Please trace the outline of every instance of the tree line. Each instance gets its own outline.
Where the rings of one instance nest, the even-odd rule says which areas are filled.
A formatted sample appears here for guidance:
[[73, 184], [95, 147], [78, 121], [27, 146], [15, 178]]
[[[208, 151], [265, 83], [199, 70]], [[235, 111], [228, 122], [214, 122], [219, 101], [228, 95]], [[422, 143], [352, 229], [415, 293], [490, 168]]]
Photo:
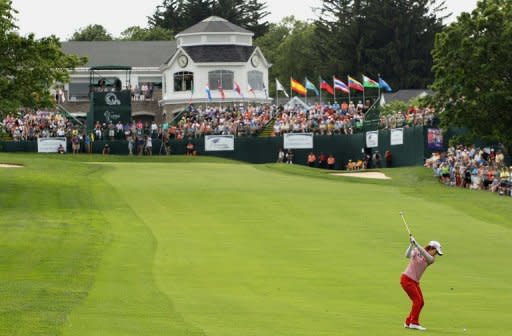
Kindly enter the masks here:
[[[268, 60], [273, 66], [270, 71], [271, 83], [277, 78], [284, 79], [292, 75], [298, 78], [339, 75], [350, 74], [356, 75], [364, 73], [374, 76], [381, 74], [392, 87], [412, 89], [426, 88], [433, 80], [431, 52], [436, 34], [443, 29], [444, 0], [323, 0], [317, 11], [317, 18], [312, 21], [301, 21], [289, 16], [278, 23], [269, 23], [266, 19], [269, 14], [266, 2], [257, 0], [165, 0], [155, 10], [154, 14], [148, 18], [148, 28], [130, 27], [121, 33], [120, 40], [172, 40], [176, 34], [212, 15], [220, 16], [255, 33], [255, 44], [261, 48]], [[103, 41], [116, 39], [100, 25], [91, 25], [74, 32], [71, 41]]]
[[[148, 27], [130, 27], [122, 33], [121, 40], [170, 40], [179, 32], [212, 15], [220, 16], [255, 33], [255, 43], [273, 65], [270, 70], [270, 92], [274, 92], [274, 78], [284, 81], [292, 75], [297, 79], [323, 77], [366, 74], [375, 78], [379, 73], [393, 88], [408, 89], [431, 87], [436, 93], [431, 102], [436, 104], [445, 126], [467, 127], [473, 137], [503, 142], [512, 153], [512, 139], [509, 135], [512, 124], [510, 109], [512, 102], [512, 0], [480, 0], [475, 11], [461, 15], [452, 25], [444, 26], [445, 0], [322, 0], [316, 19], [304, 22], [289, 16], [278, 23], [269, 23], [266, 1], [258, 0], [164, 0], [148, 19]], [[0, 114], [15, 110], [20, 106], [31, 107], [51, 106], [50, 89], [55, 82], [66, 82], [69, 77], [66, 70], [86, 63], [85, 59], [62, 53], [59, 39], [53, 36], [36, 40], [33, 34], [23, 37], [17, 35], [15, 21], [16, 12], [10, 0], [1, 0], [0, 8]], [[93, 25], [76, 31], [71, 40], [112, 40], [112, 36], [100, 25]]]

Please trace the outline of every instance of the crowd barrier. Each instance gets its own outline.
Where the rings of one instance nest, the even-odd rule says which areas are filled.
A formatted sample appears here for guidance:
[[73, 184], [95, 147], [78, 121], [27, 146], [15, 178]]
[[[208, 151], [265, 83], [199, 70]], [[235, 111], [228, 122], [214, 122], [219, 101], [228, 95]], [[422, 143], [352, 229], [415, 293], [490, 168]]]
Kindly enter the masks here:
[[[235, 151], [213, 152], [205, 151], [203, 138], [188, 139], [182, 140], [170, 140], [171, 155], [182, 155], [186, 153], [186, 147], [189, 142], [193, 143], [198, 155], [217, 156], [256, 164], [276, 162], [278, 152], [283, 146], [283, 137], [271, 137], [267, 138], [253, 137], [235, 137]], [[422, 165], [426, 157], [430, 156], [431, 152], [427, 145], [427, 139], [428, 127], [412, 127], [403, 129], [403, 145], [391, 145], [390, 134], [391, 130], [385, 129], [378, 131], [378, 147], [372, 149], [380, 152], [382, 158], [381, 165], [385, 166], [384, 154], [389, 149], [392, 154], [393, 167]], [[335, 155], [337, 169], [343, 169], [348, 160], [358, 160], [363, 158], [366, 141], [366, 132], [350, 135], [314, 136], [314, 149], [294, 149], [294, 163], [306, 165], [307, 156], [311, 151], [317, 155], [322, 152], [327, 155]], [[10, 141], [0, 141], [0, 152], [37, 152], [37, 141], [24, 141], [20, 142]], [[101, 153], [106, 143], [110, 145], [110, 154], [119, 155], [128, 155], [128, 143], [124, 141], [94, 141], [92, 148], [92, 153]], [[153, 140], [153, 155], [158, 155], [163, 152], [161, 140]], [[68, 155], [71, 155], [71, 145], [68, 140]], [[448, 138], [444, 138], [444, 147], [448, 142]]]

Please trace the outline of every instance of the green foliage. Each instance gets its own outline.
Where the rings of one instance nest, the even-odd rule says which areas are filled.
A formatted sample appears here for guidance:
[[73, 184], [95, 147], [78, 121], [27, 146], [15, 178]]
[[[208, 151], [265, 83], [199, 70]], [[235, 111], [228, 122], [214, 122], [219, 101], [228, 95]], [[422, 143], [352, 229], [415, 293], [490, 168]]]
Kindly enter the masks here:
[[74, 33], [70, 40], [73, 41], [109, 41], [113, 40], [112, 36], [102, 25], [96, 24], [92, 24], [85, 27], [81, 28]]
[[58, 38], [54, 36], [36, 39], [32, 33], [23, 38], [15, 31], [14, 16], [16, 12], [11, 6], [11, 1], [0, 3], [0, 115], [15, 111], [21, 107], [33, 108], [53, 106], [54, 100], [50, 93], [52, 86], [57, 83], [66, 83], [69, 79], [68, 70], [85, 63], [86, 59], [64, 54], [61, 50], [61, 44]]
[[291, 76], [300, 81], [304, 81], [305, 77], [309, 77], [313, 82], [317, 82], [317, 77], [322, 63], [315, 48], [316, 28], [314, 24], [298, 20], [291, 16], [283, 19], [280, 23], [271, 25], [268, 33], [256, 40], [254, 44], [261, 48], [265, 56], [273, 65], [270, 71], [270, 78], [269, 80], [270, 92], [275, 92], [275, 78], [279, 78], [283, 85], [287, 86]]
[[434, 80], [431, 70], [432, 61], [430, 53], [434, 43], [435, 34], [441, 31], [443, 18], [439, 15], [444, 9], [444, 1], [432, 0], [366, 0], [323, 0], [319, 17], [317, 21], [318, 31], [315, 47], [322, 58], [322, 73], [341, 74], [351, 73], [355, 75], [363, 73], [376, 77], [380, 73], [393, 88], [412, 89], [424, 88]]
[[270, 14], [266, 9], [266, 4], [259, 0], [164, 0], [162, 4], [158, 6], [153, 16], [148, 18], [150, 26], [161, 27], [177, 33], [182, 31], [213, 15], [221, 17], [235, 24], [254, 32], [256, 37], [263, 35], [268, 29], [269, 23], [264, 19]]
[[121, 40], [140, 41], [155, 41], [174, 40], [174, 33], [166, 29], [160, 27], [142, 28], [138, 26], [133, 26], [128, 28], [121, 33]]
[[392, 102], [385, 105], [381, 108], [381, 115], [388, 115], [393, 114], [399, 112], [403, 112], [403, 113], [407, 112], [410, 107], [423, 108], [428, 107], [434, 105], [431, 96], [420, 97], [412, 98], [406, 102], [397, 100]]
[[456, 22], [452, 24], [437, 36], [433, 52], [435, 81], [432, 87], [436, 92], [436, 100], [440, 108], [443, 108], [442, 121], [445, 125], [468, 128], [472, 135], [488, 141], [499, 141], [506, 145], [511, 153], [512, 139], [510, 135], [512, 128], [512, 53], [512, 2], [505, 0], [488, 0], [479, 2], [476, 9], [471, 13], [463, 13]]
[[410, 106], [408, 102], [400, 101], [396, 100], [381, 107], [381, 115], [387, 115], [394, 114], [398, 112], [406, 112]]

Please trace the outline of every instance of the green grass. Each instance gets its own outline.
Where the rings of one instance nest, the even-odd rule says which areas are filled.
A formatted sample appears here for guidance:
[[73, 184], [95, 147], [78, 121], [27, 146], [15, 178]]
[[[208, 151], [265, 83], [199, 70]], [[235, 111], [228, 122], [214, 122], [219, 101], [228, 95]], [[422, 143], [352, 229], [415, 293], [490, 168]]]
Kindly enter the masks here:
[[285, 165], [248, 165], [216, 158], [67, 156], [13, 155], [0, 154], [0, 162], [23, 163], [24, 169], [0, 169], [0, 335], [206, 335], [210, 336], [289, 335], [406, 335], [414, 332], [401, 327], [411, 304], [399, 285], [399, 277], [407, 262], [403, 256], [408, 240], [398, 212], [403, 210], [417, 239], [424, 243], [432, 239], [440, 240], [446, 253], [426, 273], [422, 281], [426, 304], [421, 319], [431, 335], [506, 335], [512, 327], [512, 286], [509, 256], [512, 245], [512, 199], [491, 194], [443, 187], [433, 179], [430, 171], [420, 168], [383, 170], [394, 179], [390, 181], [374, 181], [331, 176], [321, 170]]

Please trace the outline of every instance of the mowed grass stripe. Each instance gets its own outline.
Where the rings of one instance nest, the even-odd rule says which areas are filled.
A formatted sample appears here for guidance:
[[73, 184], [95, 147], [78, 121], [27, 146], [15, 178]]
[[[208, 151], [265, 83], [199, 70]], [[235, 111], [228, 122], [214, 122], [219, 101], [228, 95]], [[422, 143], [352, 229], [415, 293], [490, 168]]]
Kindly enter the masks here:
[[[137, 158], [138, 163], [125, 163], [132, 158], [111, 157], [122, 164], [101, 165], [80, 163], [69, 157], [12, 156], [7, 161], [26, 163], [28, 168], [0, 172], [0, 181], [10, 189], [10, 195], [0, 192], [2, 215], [0, 246], [6, 264], [2, 263], [1, 282], [11, 285], [2, 291], [11, 297], [0, 303], [0, 334], [11, 335], [331, 335], [398, 335], [411, 333], [400, 326], [410, 304], [397, 282], [406, 262], [403, 255], [408, 239], [397, 211], [404, 210], [415, 235], [422, 243], [434, 238], [441, 240], [447, 254], [428, 271], [422, 284], [427, 302], [422, 321], [429, 329], [429, 334], [460, 335], [465, 327], [469, 335], [505, 335], [511, 327], [512, 288], [508, 279], [512, 273], [507, 267], [511, 241], [510, 200], [490, 194], [448, 189], [436, 183], [428, 170], [416, 168], [386, 170], [394, 179], [386, 182], [358, 181], [328, 176], [320, 170], [284, 165], [255, 166], [198, 159], [167, 158], [163, 159]], [[42, 262], [31, 253], [31, 244], [38, 247], [37, 253], [48, 255], [49, 262]], [[35, 186], [36, 202], [21, 202], [32, 197], [24, 183]], [[110, 159], [101, 156], [80, 157], [76, 160], [91, 162]], [[64, 225], [81, 216], [91, 225]], [[45, 196], [55, 185], [60, 186], [58, 195]]]
[[[461, 209], [435, 202], [435, 198], [412, 194], [410, 188], [367, 183], [344, 182], [262, 171], [251, 166], [238, 166], [218, 164], [181, 165], [141, 167], [135, 166], [123, 167], [107, 175], [108, 181], [131, 181], [123, 185], [123, 197], [152, 230], [158, 242], [155, 271], [158, 284], [170, 297], [187, 322], [200, 326], [207, 335], [287, 335], [336, 334], [360, 335], [363, 329], [379, 336], [397, 332], [410, 304], [399, 287], [398, 278], [406, 263], [402, 253], [408, 242], [397, 212], [402, 209], [419, 214], [428, 214], [424, 218], [412, 216], [416, 233], [424, 242], [433, 237], [445, 242], [451, 257], [441, 259], [426, 276], [425, 288], [428, 306], [437, 308], [425, 310], [424, 319], [435, 323], [432, 329], [439, 332], [459, 333], [464, 325], [489, 335], [498, 335], [505, 327], [487, 328], [504, 320], [506, 313], [502, 308], [511, 307], [503, 298], [511, 287], [494, 275], [503, 271], [497, 265], [504, 261], [496, 251], [506, 252], [511, 231], [468, 215]], [[470, 294], [476, 286], [501, 287], [505, 292], [483, 290], [488, 300], [477, 311], [497, 309], [495, 313], [478, 323], [458, 306], [474, 301]], [[492, 248], [483, 253], [472, 255], [466, 252], [467, 246], [483, 238], [491, 246], [491, 239], [499, 235], [504, 239], [492, 242]], [[429, 186], [430, 192], [441, 193], [439, 186]], [[130, 179], [131, 175], [145, 176], [139, 180]], [[135, 191], [141, 197], [135, 198], [128, 196]], [[448, 223], [442, 218], [459, 218]], [[468, 285], [468, 277], [475, 282]]]
[[[96, 274], [94, 286], [90, 289], [88, 297], [83, 304], [73, 311], [64, 330], [64, 335], [90, 335], [92, 329], [96, 335], [204, 335], [201, 330], [186, 323], [178, 312], [174, 310], [171, 300], [156, 287], [153, 275], [153, 260], [156, 248], [156, 241], [145, 221], [140, 219], [130, 206], [123, 201], [124, 196], [142, 201], [141, 195], [125, 191], [126, 180], [118, 178], [111, 182], [101, 177], [104, 188], [103, 192], [96, 195], [101, 210], [107, 218], [110, 229], [109, 243]], [[107, 167], [108, 175], [118, 176], [118, 167]], [[151, 198], [146, 200], [152, 202]]]
[[95, 268], [100, 259], [103, 248], [105, 228], [91, 205], [95, 193], [99, 191], [99, 184], [85, 176], [95, 167], [88, 168], [81, 166], [66, 167], [46, 161], [21, 159], [26, 168], [11, 170], [5, 169], [0, 171], [0, 183], [2, 187], [0, 194], [0, 298], [0, 335], [59, 335], [69, 312], [87, 296], [87, 292], [93, 281]]

